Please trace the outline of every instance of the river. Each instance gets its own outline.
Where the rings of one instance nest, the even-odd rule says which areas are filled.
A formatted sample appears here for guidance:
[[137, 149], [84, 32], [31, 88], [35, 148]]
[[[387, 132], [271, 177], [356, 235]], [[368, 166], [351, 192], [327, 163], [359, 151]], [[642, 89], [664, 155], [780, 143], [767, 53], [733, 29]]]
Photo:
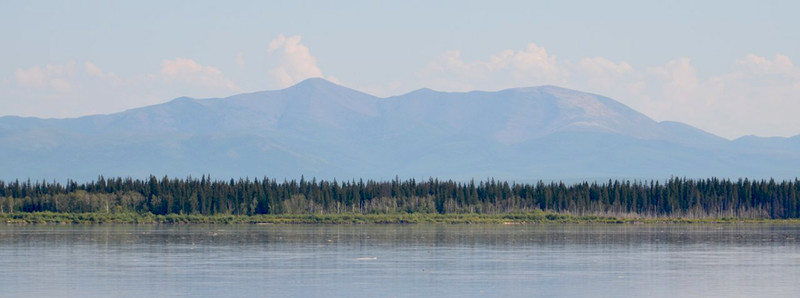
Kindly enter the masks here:
[[767, 224], [673, 225], [549, 225], [136, 225], [56, 226], [52, 225], [0, 226], [0, 297], [795, 297], [800, 290], [800, 226]]

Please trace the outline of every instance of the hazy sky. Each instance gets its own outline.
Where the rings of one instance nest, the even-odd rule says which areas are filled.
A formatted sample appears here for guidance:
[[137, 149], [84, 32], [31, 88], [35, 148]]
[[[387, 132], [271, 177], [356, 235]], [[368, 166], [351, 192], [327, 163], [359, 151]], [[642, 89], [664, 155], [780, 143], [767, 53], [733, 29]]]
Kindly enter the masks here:
[[0, 115], [63, 117], [115, 112], [134, 107], [164, 102], [179, 96], [214, 97], [286, 87], [308, 77], [324, 77], [340, 84], [380, 96], [396, 95], [424, 87], [445, 91], [488, 90], [551, 84], [610, 96], [657, 120], [681, 121], [728, 138], [752, 134], [763, 136], [792, 136], [800, 133], [800, 66], [793, 64], [800, 59], [800, 1], [394, 1], [382, 3], [375, 1], [123, 1], [100, 1], [0, 1]]

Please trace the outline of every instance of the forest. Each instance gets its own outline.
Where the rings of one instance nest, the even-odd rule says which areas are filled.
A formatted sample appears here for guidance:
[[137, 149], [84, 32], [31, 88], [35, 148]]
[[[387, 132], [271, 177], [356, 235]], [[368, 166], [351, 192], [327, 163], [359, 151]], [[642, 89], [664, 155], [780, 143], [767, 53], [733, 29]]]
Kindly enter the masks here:
[[0, 213], [56, 212], [61, 213], [118, 213], [127, 212], [162, 215], [176, 214], [219, 215], [300, 214], [379, 214], [402, 213], [457, 214], [493, 214], [544, 211], [564, 214], [652, 218], [749, 218], [784, 219], [800, 217], [800, 180], [786, 181], [763, 180], [691, 179], [674, 177], [664, 181], [619, 181], [567, 184], [559, 182], [525, 184], [494, 180], [461, 182], [431, 178], [427, 180], [358, 181], [292, 180], [261, 179], [213, 180], [209, 177], [191, 178], [150, 177], [146, 180], [127, 178], [100, 178], [88, 183], [31, 181], [0, 182]]

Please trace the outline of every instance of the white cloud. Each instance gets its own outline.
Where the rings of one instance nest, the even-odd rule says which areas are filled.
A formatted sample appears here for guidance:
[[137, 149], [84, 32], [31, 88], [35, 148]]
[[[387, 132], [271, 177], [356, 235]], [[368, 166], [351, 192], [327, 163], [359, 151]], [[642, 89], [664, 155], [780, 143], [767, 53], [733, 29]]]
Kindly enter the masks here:
[[40, 67], [36, 66], [28, 69], [22, 69], [18, 68], [16, 71], [16, 76], [17, 82], [21, 85], [31, 87], [42, 88], [46, 86], [47, 76], [43, 70]]
[[421, 74], [424, 80], [433, 83], [433, 88], [443, 88], [447, 90], [455, 90], [464, 91], [472, 89], [495, 89], [526, 85], [561, 84], [565, 83], [569, 73], [562, 67], [555, 56], [548, 54], [545, 48], [530, 43], [525, 49], [516, 51], [512, 50], [503, 50], [483, 60], [468, 62], [463, 60], [460, 51], [447, 51], [439, 58], [433, 61]]
[[43, 89], [51, 89], [60, 92], [68, 92], [72, 89], [72, 85], [69, 80], [71, 78], [75, 75], [75, 62], [71, 62], [61, 65], [46, 65], [45, 67], [35, 66], [25, 69], [20, 68], [16, 69], [16, 80], [19, 85], [30, 88]]
[[585, 80], [585, 84], [591, 90], [599, 89], [600, 90], [610, 90], [618, 88], [624, 88], [635, 93], [639, 93], [646, 85], [641, 81], [639, 76], [631, 65], [625, 62], [618, 63], [602, 57], [595, 57], [593, 58], [584, 58], [574, 67], [573, 72], [574, 78], [571, 78], [573, 82], [581, 79]]
[[302, 44], [300, 36], [285, 37], [284, 35], [280, 35], [270, 42], [267, 51], [272, 56], [277, 58], [277, 66], [269, 70], [268, 72], [272, 81], [275, 86], [280, 88], [287, 87], [305, 79], [315, 77], [320, 77], [324, 76], [317, 64], [316, 58], [312, 56], [308, 47]]
[[116, 76], [112, 73], [105, 73], [102, 69], [92, 62], [85, 62], [84, 65], [84, 71], [91, 76], [101, 78], [112, 78]]
[[716, 106], [726, 111], [725, 115], [733, 115], [734, 119], [730, 119], [728, 124], [733, 131], [742, 131], [746, 134], [769, 135], [787, 135], [800, 134], [800, 119], [796, 115], [800, 107], [800, 101], [797, 96], [800, 92], [800, 69], [794, 65], [789, 57], [779, 54], [775, 55], [774, 60], [750, 54], [735, 63], [736, 68], [733, 72], [708, 79], [719, 85], [716, 95]]
[[541, 75], [546, 78], [559, 79], [563, 77], [564, 72], [560, 70], [556, 60], [556, 56], [552, 55], [548, 55], [547, 51], [543, 47], [539, 47], [532, 43], [530, 43], [525, 50], [515, 52], [511, 50], [506, 50], [491, 58], [490, 63], [491, 69], [502, 69], [508, 67], [525, 72], [531, 72], [535, 74]]
[[102, 70], [99, 66], [92, 62], [88, 61], [84, 63], [84, 72], [90, 77], [95, 79], [95, 80], [99, 79], [108, 83], [110, 83], [115, 86], [119, 86], [123, 81], [112, 72], [106, 72]]
[[153, 76], [168, 82], [182, 82], [194, 85], [234, 91], [239, 91], [240, 89], [234, 82], [224, 77], [218, 68], [210, 66], [204, 66], [190, 59], [181, 58], [177, 58], [173, 60], [163, 60], [160, 72]]
[[[796, 67], [788, 56], [778, 54], [772, 59], [749, 54], [742, 59], [734, 62], [734, 71], [704, 77], [700, 77], [696, 68], [688, 58], [677, 59], [660, 66], [647, 67], [644, 71], [633, 69], [629, 74], [620, 79], [608, 80], [604, 86], [594, 85], [595, 91], [621, 101], [657, 120], [680, 121], [728, 138], [735, 138], [743, 135], [752, 134], [764, 136], [788, 136], [800, 134], [800, 118], [795, 116], [795, 111], [800, 110], [800, 100], [795, 99], [800, 92], [800, 68]], [[585, 73], [576, 73], [576, 76], [594, 76], [598, 74], [584, 69]], [[635, 82], [642, 88], [626, 88], [631, 82]], [[569, 87], [580, 89], [588, 86], [577, 84]], [[634, 77], [634, 81], [624, 79]]]
[[[696, 69], [688, 58], [681, 58], [670, 61], [664, 65], [646, 68], [641, 79], [650, 87], [642, 98], [630, 98], [638, 103], [633, 107], [657, 120], [668, 120], [686, 122], [697, 126], [696, 118], [706, 110], [701, 107], [714, 100], [711, 98], [699, 96], [704, 90], [698, 77]], [[625, 95], [632, 97], [630, 93]]]
[[774, 75], [778, 75], [796, 78], [800, 77], [800, 73], [789, 57], [781, 54], [776, 54], [774, 59], [772, 60], [752, 54], [748, 54], [744, 59], [736, 61], [736, 65], [745, 69], [755, 76]]
[[668, 97], [682, 101], [688, 100], [691, 94], [697, 90], [698, 86], [698, 78], [696, 69], [691, 64], [689, 58], [681, 58], [681, 59], [670, 61], [665, 66], [651, 67], [646, 70], [648, 74], [656, 76], [666, 83], [665, 91]]
[[580, 65], [584, 70], [593, 75], [603, 76], [610, 75], [614, 75], [625, 74], [633, 72], [633, 67], [625, 62], [617, 63], [602, 57], [595, 57], [593, 58], [584, 58], [580, 61]]
[[99, 77], [105, 77], [106, 75], [97, 65], [91, 62], [85, 62], [84, 66], [86, 73], [92, 76]]
[[51, 87], [58, 92], [63, 93], [71, 91], [72, 87], [72, 84], [66, 80], [61, 78], [55, 78], [50, 80], [50, 87]]

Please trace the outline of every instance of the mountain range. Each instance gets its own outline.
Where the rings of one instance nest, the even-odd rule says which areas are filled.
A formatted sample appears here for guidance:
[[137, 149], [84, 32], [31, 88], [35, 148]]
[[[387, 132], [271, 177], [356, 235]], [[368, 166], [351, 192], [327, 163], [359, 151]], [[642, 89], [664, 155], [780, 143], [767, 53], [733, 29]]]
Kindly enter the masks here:
[[381, 98], [341, 86], [322, 79], [308, 79], [286, 89], [242, 94], [224, 98], [198, 99], [183, 97], [164, 103], [107, 115], [96, 115], [67, 119], [45, 119], [10, 116], [0, 117], [0, 180], [29, 179], [89, 181], [100, 175], [143, 178], [149, 175], [179, 177], [209, 175], [216, 179], [267, 177], [280, 179], [311, 178], [348, 180], [352, 179], [437, 178], [460, 180], [493, 178], [526, 182], [540, 180], [664, 179], [672, 176], [702, 178], [709, 177], [767, 179], [794, 179], [800, 175], [800, 135], [789, 138], [766, 138], [751, 136], [729, 140], [679, 122], [658, 122], [612, 99], [598, 95], [551, 86], [509, 89], [493, 92], [444, 92], [422, 89], [398, 96]]

